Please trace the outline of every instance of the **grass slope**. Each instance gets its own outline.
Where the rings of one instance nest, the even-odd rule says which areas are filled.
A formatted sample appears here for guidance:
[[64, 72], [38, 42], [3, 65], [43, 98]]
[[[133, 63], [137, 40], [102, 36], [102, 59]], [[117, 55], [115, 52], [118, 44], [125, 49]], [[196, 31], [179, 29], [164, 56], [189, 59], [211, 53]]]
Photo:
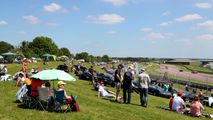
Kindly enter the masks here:
[[[80, 105], [81, 112], [77, 113], [62, 113], [48, 112], [32, 109], [26, 109], [18, 107], [19, 104], [14, 102], [16, 101], [15, 95], [19, 88], [14, 88], [15, 82], [0, 82], [0, 108], [2, 108], [0, 111], [0, 120], [23, 120], [27, 119], [36, 120], [63, 120], [67, 119], [90, 120], [114, 120], [114, 119], [118, 120], [122, 119], [129, 120], [135, 119], [133, 120], [169, 120], [173, 119], [188, 120], [197, 120], [201, 118], [195, 118], [187, 116], [177, 114], [177, 113], [167, 111], [156, 108], [156, 105], [160, 105], [167, 106], [169, 99], [162, 98], [153, 96], [149, 96], [149, 104], [148, 108], [144, 108], [139, 105], [139, 95], [134, 93], [132, 96], [132, 104], [126, 104], [116, 103], [112, 101], [103, 99], [101, 98], [97, 98], [97, 92], [91, 89], [93, 88], [88, 83], [88, 81], [78, 80], [74, 82], [69, 82], [66, 86], [67, 93], [79, 96], [77, 97], [78, 101]], [[8, 65], [9, 72], [14, 72], [16, 65]], [[213, 112], [212, 108], [207, 108], [204, 113], [211, 113]], [[59, 63], [53, 63], [51, 66], [52, 67]], [[113, 90], [115, 88], [109, 88]]]

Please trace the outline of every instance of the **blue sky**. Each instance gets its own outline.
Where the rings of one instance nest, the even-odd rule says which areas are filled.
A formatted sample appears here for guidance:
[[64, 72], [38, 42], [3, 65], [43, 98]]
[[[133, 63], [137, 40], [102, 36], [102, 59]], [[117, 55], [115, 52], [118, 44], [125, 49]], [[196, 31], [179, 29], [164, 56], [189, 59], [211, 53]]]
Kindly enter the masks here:
[[52, 38], [55, 43], [60, 47], [68, 47], [72, 53], [84, 52], [85, 51], [93, 55], [102, 55], [107, 54], [112, 57], [116, 56], [125, 57], [129, 56], [134, 57], [164, 57], [187, 58], [213, 58], [213, 0], [1, 0], [0, 9], [0, 40], [6, 41], [16, 46], [18, 46], [22, 40], [32, 41], [37, 36], [46, 36]]

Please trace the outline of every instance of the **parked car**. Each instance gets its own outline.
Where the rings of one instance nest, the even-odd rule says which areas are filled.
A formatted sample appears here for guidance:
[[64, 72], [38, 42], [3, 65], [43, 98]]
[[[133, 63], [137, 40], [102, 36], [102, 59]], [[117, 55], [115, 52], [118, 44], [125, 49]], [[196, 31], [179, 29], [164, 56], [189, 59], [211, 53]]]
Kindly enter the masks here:
[[173, 93], [169, 92], [170, 91], [165, 91], [160, 87], [157, 85], [150, 85], [148, 89], [149, 94], [156, 95], [154, 96], [159, 96], [167, 98], [170, 98], [171, 97]]
[[83, 72], [83, 73], [79, 75], [79, 79], [87, 80], [91, 80], [92, 74], [90, 72], [87, 71]]
[[105, 85], [111, 85], [113, 88], [115, 85], [114, 80], [114, 76], [110, 74], [106, 73], [97, 73], [97, 80], [99, 81], [103, 81]]
[[204, 99], [200, 101], [202, 101], [204, 105], [206, 105], [210, 107], [213, 107], [213, 97], [209, 96], [206, 96], [202, 98]]

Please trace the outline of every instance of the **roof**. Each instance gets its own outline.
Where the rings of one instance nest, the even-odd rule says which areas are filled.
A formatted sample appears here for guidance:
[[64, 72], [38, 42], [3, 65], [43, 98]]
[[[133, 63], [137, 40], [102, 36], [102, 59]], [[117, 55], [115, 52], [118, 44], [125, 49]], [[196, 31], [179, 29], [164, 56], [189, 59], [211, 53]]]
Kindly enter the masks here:
[[181, 63], [186, 62], [188, 62], [186, 63], [191, 62], [198, 62], [200, 61], [187, 60], [171, 60], [166, 62], [183, 62]]

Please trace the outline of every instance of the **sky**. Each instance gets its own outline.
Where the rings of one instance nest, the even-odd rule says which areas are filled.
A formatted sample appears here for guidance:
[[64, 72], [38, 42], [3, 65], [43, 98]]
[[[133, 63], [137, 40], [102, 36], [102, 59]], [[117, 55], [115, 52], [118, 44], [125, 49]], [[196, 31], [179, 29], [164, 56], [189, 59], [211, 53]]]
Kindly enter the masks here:
[[19, 46], [23, 40], [31, 41], [38, 36], [43, 36], [50, 37], [57, 44], [59, 48], [66, 47], [73, 53], [85, 52], [97, 56], [101, 56], [106, 54], [112, 57], [139, 57], [172, 58], [213, 58], [213, 0], [0, 0], [0, 41], [5, 41], [15, 46]]

